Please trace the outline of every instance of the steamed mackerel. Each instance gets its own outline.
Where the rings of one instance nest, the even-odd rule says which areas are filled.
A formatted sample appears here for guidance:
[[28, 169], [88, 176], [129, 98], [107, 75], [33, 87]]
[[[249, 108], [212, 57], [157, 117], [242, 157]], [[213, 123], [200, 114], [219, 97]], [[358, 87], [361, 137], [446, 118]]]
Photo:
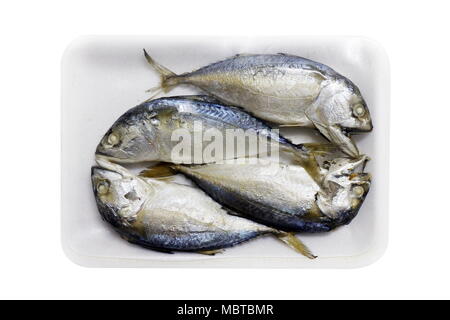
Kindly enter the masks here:
[[369, 111], [359, 89], [354, 83], [331, 68], [315, 61], [292, 55], [282, 54], [268, 54], [238, 55], [206, 66], [194, 71], [178, 75], [153, 60], [144, 50], [147, 60], [161, 76], [161, 84], [150, 91], [167, 91], [180, 84], [189, 84], [197, 87], [225, 103], [240, 106], [261, 119], [285, 126], [299, 126], [316, 128], [329, 140], [350, 156], [357, 157], [359, 152], [357, 147], [349, 135], [352, 132], [367, 132], [372, 130], [372, 123]]
[[[233, 161], [227, 161], [223, 164], [213, 164], [194, 166], [172, 165], [170, 169], [180, 172], [190, 179], [204, 191], [219, 203], [244, 217], [280, 230], [295, 232], [326, 232], [344, 224], [348, 224], [357, 214], [369, 190], [371, 181], [370, 175], [362, 171], [368, 158], [364, 156], [359, 159], [335, 158], [326, 162], [323, 169], [325, 177], [321, 187], [312, 179], [300, 165], [289, 165], [262, 159], [240, 163]], [[141, 176], [162, 176], [165, 167], [159, 166], [142, 171]], [[165, 175], [171, 175], [166, 170]]]
[[239, 217], [231, 215], [202, 191], [196, 188], [175, 183], [137, 177], [121, 166], [97, 157], [98, 166], [92, 168], [92, 185], [99, 212], [105, 221], [111, 224], [116, 231], [125, 239], [132, 243], [151, 249], [168, 252], [175, 251], [192, 251], [207, 254], [213, 254], [224, 248], [230, 247], [263, 235], [271, 234], [298, 252], [310, 258], [314, 258], [310, 251], [293, 235], [270, 228]]
[[[268, 144], [267, 149], [284, 151], [293, 155], [315, 180], [320, 181], [320, 171], [312, 155], [316, 148], [326, 148], [326, 146], [296, 145], [283, 137], [262, 121], [250, 115], [239, 108], [223, 105], [213, 98], [206, 96], [180, 96], [157, 99], [145, 102], [129, 110], [118, 119], [106, 133], [97, 147], [96, 153], [107, 157], [114, 162], [125, 163], [134, 163], [148, 161], [159, 161], [177, 163], [209, 163], [237, 157], [234, 152], [230, 154], [225, 152], [220, 155], [203, 158], [199, 162], [190, 154], [180, 154], [174, 151], [180, 140], [172, 136], [179, 129], [183, 129], [193, 136], [196, 130], [196, 125], [201, 124], [201, 134], [214, 130], [220, 132], [225, 138], [229, 129], [241, 129]], [[201, 151], [204, 152], [210, 143], [203, 142]], [[248, 154], [245, 156], [256, 156], [257, 154]]]

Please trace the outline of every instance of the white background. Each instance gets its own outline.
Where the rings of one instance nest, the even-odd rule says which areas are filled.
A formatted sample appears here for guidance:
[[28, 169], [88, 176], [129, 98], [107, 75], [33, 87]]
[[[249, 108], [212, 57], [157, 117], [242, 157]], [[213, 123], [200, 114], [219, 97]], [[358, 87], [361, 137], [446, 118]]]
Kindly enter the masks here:
[[[447, 159], [449, 155], [449, 75], [450, 57], [448, 5], [443, 1], [374, 1], [370, 2], [354, 1], [205, 1], [42, 1], [3, 2], [0, 9], [0, 19], [1, 165], [0, 298], [97, 298], [198, 299], [247, 298], [257, 299], [344, 298], [449, 298], [450, 243], [448, 227], [450, 220]], [[378, 262], [366, 268], [345, 270], [135, 269], [90, 269], [77, 266], [68, 260], [62, 251], [60, 237], [60, 62], [64, 49], [75, 37], [86, 34], [97, 34], [292, 35], [363, 35], [377, 40], [385, 47], [390, 59], [392, 72], [390, 238], [387, 252]]]

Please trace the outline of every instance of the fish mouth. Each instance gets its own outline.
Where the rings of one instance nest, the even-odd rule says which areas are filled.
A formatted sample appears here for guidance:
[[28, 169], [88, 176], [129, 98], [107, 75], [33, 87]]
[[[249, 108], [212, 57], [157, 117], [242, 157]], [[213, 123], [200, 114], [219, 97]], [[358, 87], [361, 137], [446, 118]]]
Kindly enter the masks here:
[[111, 161], [117, 161], [121, 160], [121, 159], [111, 155], [111, 152], [108, 152], [109, 148], [105, 148], [100, 142], [97, 147], [95, 153], [95, 155], [101, 156], [106, 159], [106, 158]]
[[372, 121], [370, 121], [365, 124], [364, 125], [352, 128], [346, 128], [346, 131], [349, 133], [356, 134], [361, 133], [365, 133], [370, 132], [373, 130], [373, 126]]
[[359, 176], [360, 180], [366, 182], [371, 182], [372, 178], [372, 175], [369, 173], [360, 173]]

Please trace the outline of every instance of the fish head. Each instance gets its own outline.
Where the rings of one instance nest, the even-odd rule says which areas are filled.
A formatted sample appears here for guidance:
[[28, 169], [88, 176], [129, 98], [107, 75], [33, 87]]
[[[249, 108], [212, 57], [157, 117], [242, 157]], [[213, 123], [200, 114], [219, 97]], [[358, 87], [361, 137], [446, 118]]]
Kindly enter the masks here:
[[322, 190], [319, 191], [317, 199], [318, 206], [325, 215], [335, 221], [337, 225], [346, 224], [350, 222], [356, 215], [369, 191], [371, 183], [371, 175], [364, 172], [365, 165], [369, 158], [364, 155], [357, 159], [343, 158], [337, 158], [327, 162], [328, 171], [324, 178], [322, 186]]
[[96, 154], [108, 157], [111, 161], [122, 163], [128, 163], [137, 162], [158, 160], [159, 156], [159, 151], [157, 143], [157, 133], [158, 129], [153, 120], [144, 112], [139, 113], [132, 109], [117, 120], [113, 125], [106, 133], [98, 145], [96, 150]]
[[98, 166], [92, 167], [91, 172], [91, 179], [95, 197], [99, 211], [103, 218], [117, 228], [128, 226], [136, 220], [138, 214], [144, 205], [148, 195], [150, 187], [143, 181], [137, 177], [133, 175], [127, 170], [119, 165], [111, 163], [103, 158], [97, 158], [97, 162]]
[[326, 124], [338, 126], [342, 128], [347, 132], [370, 132], [373, 128], [371, 117], [368, 107], [358, 88], [353, 83], [346, 79], [333, 82], [326, 86], [319, 97], [317, 107], [321, 122]]

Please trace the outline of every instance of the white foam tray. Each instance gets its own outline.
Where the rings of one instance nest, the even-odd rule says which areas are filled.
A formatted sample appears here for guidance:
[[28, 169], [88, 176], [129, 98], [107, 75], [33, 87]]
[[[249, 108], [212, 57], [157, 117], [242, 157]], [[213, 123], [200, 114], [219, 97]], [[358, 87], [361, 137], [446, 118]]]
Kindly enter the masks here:
[[[364, 38], [346, 37], [262, 37], [258, 38], [194, 37], [117, 36], [90, 36], [77, 39], [67, 48], [62, 60], [62, 240], [64, 251], [72, 261], [83, 266], [100, 267], [281, 267], [304, 268], [346, 268], [364, 266], [376, 261], [383, 253], [387, 245], [388, 229], [389, 99], [389, 63], [384, 50], [375, 42]], [[260, 238], [227, 250], [213, 257], [189, 253], [165, 254], [145, 249], [122, 240], [99, 216], [91, 188], [90, 169], [94, 162], [94, 151], [100, 139], [113, 122], [128, 109], [147, 99], [146, 89], [157, 85], [158, 77], [147, 64], [142, 53], [144, 46], [158, 62], [177, 72], [186, 72], [238, 53], [273, 53], [284, 52], [312, 59], [330, 66], [356, 83], [368, 103], [374, 124], [374, 131], [368, 134], [355, 137], [361, 151], [372, 158], [366, 169], [373, 174], [372, 187], [358, 215], [351, 224], [325, 234], [303, 235], [299, 236], [319, 258], [312, 261], [297, 254], [280, 242], [271, 237]], [[291, 128], [282, 132], [296, 142], [321, 141], [321, 137], [311, 131]], [[199, 93], [194, 88], [180, 87], [172, 91], [171, 95]]]

